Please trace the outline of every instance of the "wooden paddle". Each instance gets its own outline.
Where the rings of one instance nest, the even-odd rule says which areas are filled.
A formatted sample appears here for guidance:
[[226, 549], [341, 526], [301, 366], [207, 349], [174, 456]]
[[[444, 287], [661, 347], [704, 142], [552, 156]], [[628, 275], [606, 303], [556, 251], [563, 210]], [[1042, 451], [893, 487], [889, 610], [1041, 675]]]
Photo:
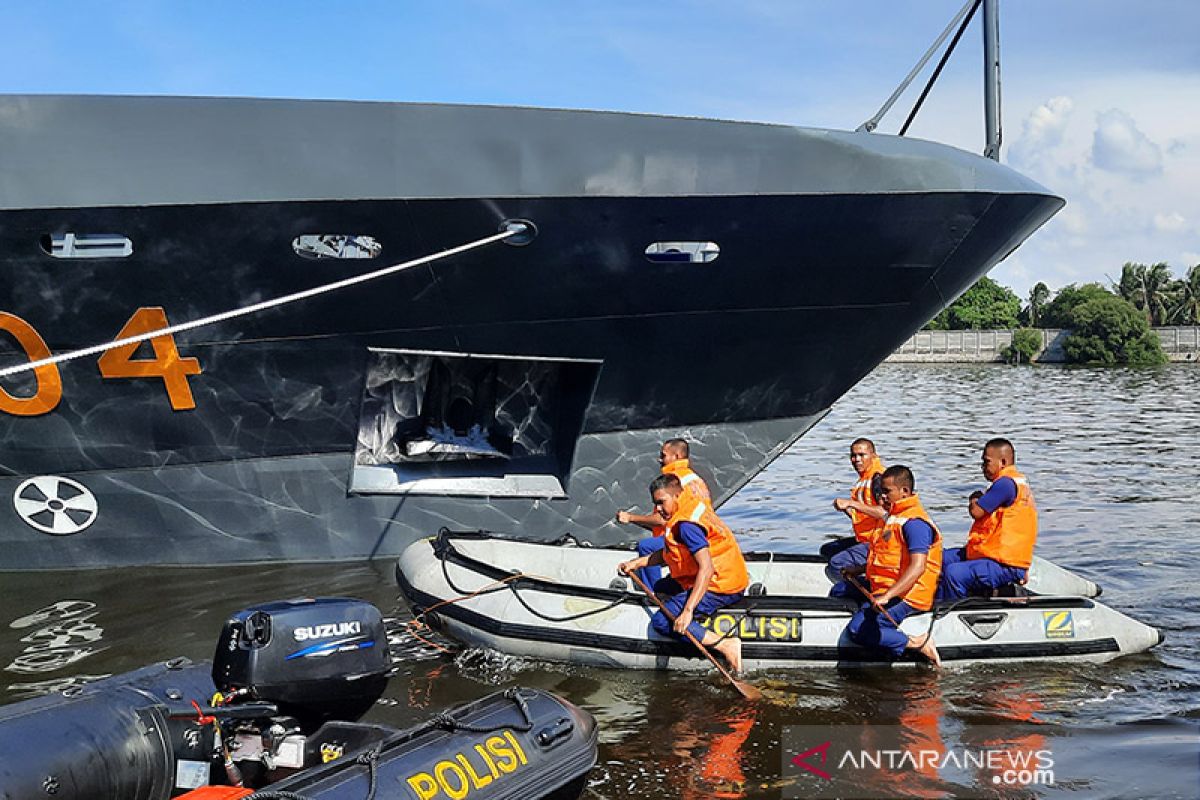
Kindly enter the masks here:
[[852, 575], [843, 573], [843, 576], [851, 582], [868, 600], [875, 608], [879, 612], [899, 631], [899, 625], [884, 606], [880, 604], [867, 588]]
[[[733, 686], [747, 700], [756, 701], [762, 698], [761, 691], [750, 685], [734, 678], [703, 644], [692, 635], [689, 631], [685, 630], [685, 635]], [[658, 607], [673, 624], [677, 617], [669, 610], [653, 592], [637, 575], [635, 571], [629, 571], [627, 575]]]
[[[853, 575], [843, 573], [844, 577], [857, 588], [882, 615], [887, 618], [896, 629], [900, 629], [899, 623], [893, 618], [885, 607], [877, 601], [875, 597], [870, 593], [869, 588], [860, 583]], [[924, 653], [934, 667], [940, 670], [941, 664], [937, 658], [930, 657], [927, 653]], [[929, 629], [925, 635], [925, 641], [922, 645], [923, 648], [932, 635], [932, 631], [933, 621], [931, 621]]]

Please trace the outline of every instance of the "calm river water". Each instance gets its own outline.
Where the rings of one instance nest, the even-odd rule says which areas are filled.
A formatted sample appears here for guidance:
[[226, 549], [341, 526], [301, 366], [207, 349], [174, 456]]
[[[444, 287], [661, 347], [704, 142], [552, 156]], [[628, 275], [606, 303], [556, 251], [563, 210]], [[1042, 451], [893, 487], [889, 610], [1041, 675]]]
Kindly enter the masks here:
[[[838, 403], [828, 417], [721, 510], [749, 548], [806, 551], [849, 526], [830, 504], [853, 480], [845, 452], [853, 437], [873, 437], [886, 461], [913, 466], [925, 504], [952, 543], [961, 542], [968, 526], [963, 499], [983, 482], [978, 466], [981, 442], [998, 434], [1012, 439], [1037, 496], [1041, 525], [1039, 553], [1104, 585], [1103, 601], [1167, 632], [1166, 642], [1151, 653], [1100, 665], [1059, 664], [929, 670], [807, 671], [754, 676], [767, 700], [751, 707], [715, 681], [700, 677], [599, 670], [526, 662], [491, 654], [442, 655], [401, 633], [408, 613], [398, 601], [391, 564], [115, 571], [0, 576], [0, 702], [12, 702], [63, 682], [120, 672], [173, 655], [208, 659], [225, 614], [253, 602], [310, 594], [358, 596], [376, 603], [397, 623], [393, 649], [405, 666], [370, 718], [403, 727], [445, 707], [514, 684], [550, 689], [595, 713], [603, 729], [600, 758], [587, 798], [772, 798], [821, 792], [821, 779], [784, 767], [783, 741], [798, 726], [888, 725], [897, 747], [952, 749], [993, 725], [1021, 724], [1027, 749], [1053, 753], [1054, 784], [1007, 791], [973, 784], [970, 776], [928, 770], [890, 777], [865, 772], [849, 796], [1199, 797], [1200, 793], [1200, 572], [1196, 569], [1200, 539], [1200, 470], [1196, 452], [1200, 444], [1200, 370], [1190, 364], [1145, 371], [954, 365], [884, 365]], [[54, 642], [21, 617], [67, 599], [91, 615], [79, 632], [95, 641]], [[60, 666], [63, 652], [82, 657]]]

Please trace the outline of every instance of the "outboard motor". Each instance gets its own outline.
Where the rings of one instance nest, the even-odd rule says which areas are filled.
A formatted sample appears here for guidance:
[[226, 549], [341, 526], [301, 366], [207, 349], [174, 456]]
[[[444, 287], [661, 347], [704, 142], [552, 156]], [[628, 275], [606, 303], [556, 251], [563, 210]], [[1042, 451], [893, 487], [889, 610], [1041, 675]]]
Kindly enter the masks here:
[[237, 710], [246, 701], [264, 701], [276, 707], [278, 713], [260, 717], [242, 717], [224, 726], [225, 741], [220, 744], [228, 782], [262, 785], [304, 767], [307, 737], [328, 720], [357, 721], [379, 699], [386, 687], [391, 669], [386, 630], [380, 612], [371, 604], [349, 598], [324, 598], [274, 602], [242, 610], [228, 618], [220, 635], [211, 674], [219, 693], [213, 697], [217, 716]]
[[357, 719], [375, 703], [385, 690], [391, 667], [385, 627], [379, 610], [367, 602], [345, 598], [323, 598], [275, 602], [246, 609], [232, 615], [223, 628], [214, 658], [212, 677], [225, 702], [246, 698], [274, 703], [283, 715], [295, 717], [307, 734], [328, 719]]
[[51, 695], [0, 707], [0, 800], [54, 797], [58, 800], [117, 798], [124, 800], [165, 800], [185, 790], [212, 783], [257, 785], [305, 767], [306, 736], [326, 720], [355, 721], [383, 694], [391, 668], [382, 616], [374, 606], [358, 600], [335, 598], [276, 602], [250, 608], [232, 615], [224, 627], [213, 666], [176, 659]]
[[580, 796], [597, 755], [597, 730], [590, 714], [544, 691], [513, 688], [435, 716], [429, 722], [406, 730], [356, 722], [384, 691], [391, 667], [380, 611], [361, 601], [339, 598], [274, 602], [237, 612], [225, 623], [212, 666], [177, 659], [0, 709], [0, 800], [95, 800], [103, 797], [124, 800], [206, 800], [241, 797], [259, 788], [320, 800], [375, 796], [379, 800], [443, 800], [470, 795], [473, 800], [563, 800]]

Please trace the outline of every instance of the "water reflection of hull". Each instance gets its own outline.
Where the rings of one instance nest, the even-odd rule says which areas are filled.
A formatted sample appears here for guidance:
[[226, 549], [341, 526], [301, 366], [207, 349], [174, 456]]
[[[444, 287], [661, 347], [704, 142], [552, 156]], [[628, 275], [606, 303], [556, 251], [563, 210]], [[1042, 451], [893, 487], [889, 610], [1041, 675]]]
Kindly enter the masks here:
[[[641, 500], [655, 464], [624, 457], [687, 429], [718, 501], [726, 499], [804, 432], [894, 348], [1055, 213], [1062, 200], [996, 163], [930, 142], [768, 125], [530, 109], [203, 99], [0, 97], [0, 136], [11, 171], [0, 189], [0, 305], [27, 326], [15, 360], [31, 358], [31, 330], [55, 353], [112, 339], [129, 322], [157, 312], [174, 324], [342, 278], [488, 236], [505, 219], [532, 219], [539, 233], [527, 247], [494, 245], [382, 280], [178, 336], [174, 361], [163, 356], [148, 369], [174, 370], [169, 380], [129, 360], [106, 367], [88, 359], [59, 367], [43, 381], [4, 379], [8, 396], [42, 398], [18, 416], [0, 395], [3, 472], [0, 529], [5, 569], [352, 559], [398, 555], [409, 542], [444, 523], [555, 538], [568, 530], [601, 542], [626, 536], [610, 525], [612, 510]], [[685, 348], [693, 368], [647, 384], [654, 349]], [[84, 488], [84, 501], [47, 495], [22, 484], [33, 475], [69, 478]], [[339, 247], [295, 249], [315, 236]], [[377, 259], [311, 258], [327, 251]]]
[[[706, 668], [690, 646], [656, 636], [648, 626], [652, 610], [645, 598], [614, 582], [617, 564], [631, 557], [628, 551], [568, 547], [495, 539], [482, 534], [447, 534], [409, 546], [397, 564], [397, 578], [408, 601], [418, 610], [431, 609], [426, 621], [463, 643], [523, 656], [604, 666], [664, 669]], [[1163, 639], [1159, 631], [1086, 597], [1032, 596], [1021, 598], [972, 599], [939, 606], [931, 613], [914, 615], [901, 624], [906, 633], [918, 637], [931, 629], [944, 663], [994, 663], [1042, 660], [1102, 661], [1151, 649]], [[759, 669], [884, 663], [879, 654], [855, 647], [843, 632], [856, 604], [824, 596], [830, 585], [812, 559], [760, 554], [748, 557], [754, 589], [746, 599], [707, 621], [715, 631], [741, 637], [747, 668]]]

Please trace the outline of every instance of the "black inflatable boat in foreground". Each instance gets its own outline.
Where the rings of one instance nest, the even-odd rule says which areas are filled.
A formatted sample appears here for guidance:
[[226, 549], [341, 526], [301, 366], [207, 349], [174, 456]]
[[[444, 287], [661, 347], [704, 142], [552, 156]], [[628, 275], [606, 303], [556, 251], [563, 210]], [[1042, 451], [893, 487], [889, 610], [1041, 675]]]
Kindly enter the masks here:
[[404, 730], [357, 721], [383, 693], [391, 669], [386, 633], [377, 608], [348, 598], [275, 602], [245, 610], [227, 620], [212, 665], [176, 659], [41, 698], [0, 707], [0, 799], [9, 800], [53, 797], [57, 800], [139, 800], [295, 797], [347, 800], [440, 800], [470, 796], [474, 800], [565, 800], [579, 796], [596, 758], [596, 722], [590, 714], [546, 692], [516, 687], [436, 715], [424, 724]]

